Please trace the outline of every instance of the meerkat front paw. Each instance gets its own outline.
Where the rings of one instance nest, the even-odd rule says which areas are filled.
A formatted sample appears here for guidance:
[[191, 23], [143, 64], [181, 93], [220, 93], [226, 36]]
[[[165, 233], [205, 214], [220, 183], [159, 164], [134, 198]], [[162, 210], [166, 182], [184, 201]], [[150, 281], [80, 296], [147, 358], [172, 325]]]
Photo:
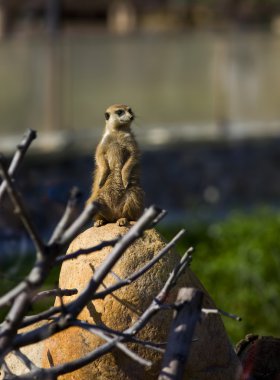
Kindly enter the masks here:
[[99, 219], [94, 222], [94, 227], [99, 227], [105, 225], [106, 223], [103, 219]]
[[125, 226], [129, 223], [128, 222], [127, 218], [121, 218], [117, 220], [116, 224], [119, 226]]

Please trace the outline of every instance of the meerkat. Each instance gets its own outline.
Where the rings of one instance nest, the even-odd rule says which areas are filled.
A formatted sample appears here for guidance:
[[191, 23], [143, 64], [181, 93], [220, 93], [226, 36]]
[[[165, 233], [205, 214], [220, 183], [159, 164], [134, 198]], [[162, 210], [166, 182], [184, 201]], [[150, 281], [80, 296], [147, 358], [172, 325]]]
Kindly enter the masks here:
[[124, 226], [130, 221], [134, 221], [138, 219], [144, 210], [144, 192], [140, 185], [139, 159], [140, 155], [137, 143], [131, 129], [131, 124], [135, 116], [131, 108], [128, 106], [120, 104], [116, 104], [109, 107], [105, 113], [105, 130], [101, 140], [96, 149], [94, 177], [91, 194], [88, 203], [95, 201], [98, 207], [98, 212], [96, 216], [94, 225], [98, 227], [110, 222], [115, 222], [120, 226]]

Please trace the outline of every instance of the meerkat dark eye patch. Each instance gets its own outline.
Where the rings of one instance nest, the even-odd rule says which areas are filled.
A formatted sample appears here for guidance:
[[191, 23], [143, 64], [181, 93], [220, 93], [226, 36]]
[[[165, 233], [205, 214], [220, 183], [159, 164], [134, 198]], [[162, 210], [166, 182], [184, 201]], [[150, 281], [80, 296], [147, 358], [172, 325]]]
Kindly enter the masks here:
[[105, 114], [105, 118], [107, 121], [110, 117], [110, 115], [107, 111]]
[[118, 110], [114, 112], [119, 116], [120, 116], [124, 115], [125, 111], [122, 109]]

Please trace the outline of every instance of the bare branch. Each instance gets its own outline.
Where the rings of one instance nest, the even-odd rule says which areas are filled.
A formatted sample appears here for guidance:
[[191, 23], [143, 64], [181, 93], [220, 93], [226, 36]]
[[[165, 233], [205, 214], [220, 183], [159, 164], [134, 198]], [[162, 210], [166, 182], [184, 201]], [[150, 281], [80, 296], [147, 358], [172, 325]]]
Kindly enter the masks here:
[[197, 322], [200, 318], [202, 301], [203, 297], [203, 292], [200, 290], [192, 288], [181, 288], [178, 293], [176, 304], [177, 304], [177, 310], [174, 317], [169, 334], [167, 346], [163, 361], [162, 369], [159, 376], [158, 380], [179, 380], [183, 379], [186, 364], [190, 350], [195, 327]]
[[5, 294], [0, 298], [0, 308], [6, 305], [7, 305], [11, 304], [14, 299], [22, 292], [27, 289], [27, 282], [25, 281], [23, 281], [17, 285], [12, 289]]
[[57, 225], [49, 241], [48, 245], [50, 245], [54, 243], [59, 241], [62, 235], [65, 231], [69, 225], [71, 218], [72, 217], [78, 202], [78, 200], [81, 194], [79, 189], [77, 187], [73, 187], [71, 191], [70, 192], [70, 196], [68, 201], [66, 207], [65, 211], [61, 219]]
[[77, 289], [63, 289], [57, 288], [59, 289], [54, 289], [43, 291], [35, 295], [32, 299], [32, 303], [36, 302], [42, 299], [50, 297], [55, 297], [70, 296], [74, 295], [78, 293]]
[[73, 238], [77, 235], [82, 227], [93, 215], [96, 211], [96, 207], [92, 204], [88, 204], [78, 218], [68, 229], [65, 233], [65, 237], [62, 237], [62, 241], [59, 243], [55, 243], [49, 246], [43, 246], [44, 256], [42, 261], [41, 258], [37, 258], [37, 260], [34, 266], [31, 271], [21, 283], [16, 286], [3, 296], [0, 299], [0, 307], [1, 307], [10, 303], [22, 292], [29, 288], [30, 289], [34, 289], [39, 287], [43, 283], [54, 263], [56, 257], [65, 249], [65, 245]]
[[1, 349], [5, 352], [8, 348], [11, 342], [17, 331], [18, 327], [24, 316], [28, 310], [30, 303], [29, 296], [29, 292], [22, 292], [17, 298], [1, 326], [0, 333], [0, 345]]
[[[25, 154], [33, 140], [36, 138], [36, 131], [29, 129], [28, 129], [23, 137], [22, 141], [21, 141], [17, 147], [17, 150], [14, 155], [11, 163], [8, 170], [8, 174], [12, 177], [13, 177], [17, 170], [25, 155]], [[7, 185], [5, 180], [4, 179], [0, 186], [0, 202], [6, 190], [6, 185]]]
[[87, 204], [87, 205], [77, 219], [66, 229], [58, 240], [53, 244], [50, 246], [54, 246], [57, 244], [61, 246], [64, 246], [70, 243], [76, 236], [80, 231], [83, 226], [91, 219], [98, 210], [98, 208], [95, 202]]
[[59, 256], [57, 257], [55, 262], [58, 263], [60, 263], [69, 260], [74, 259], [82, 255], [87, 255], [94, 252], [98, 251], [104, 248], [104, 247], [113, 246], [119, 241], [119, 238], [118, 238], [107, 241], [104, 241], [97, 245], [96, 246], [84, 249], [80, 249], [77, 251], [70, 254]]
[[83, 308], [92, 298], [94, 294], [106, 276], [111, 270], [115, 264], [119, 259], [123, 253], [136, 239], [140, 237], [145, 229], [150, 227], [150, 225], [156, 217], [160, 212], [160, 210], [153, 206], [146, 210], [139, 220], [132, 226], [128, 233], [123, 236], [122, 237], [115, 246], [113, 250], [106, 260], [97, 268], [93, 276], [88, 285], [80, 295], [79, 298], [68, 305], [67, 306], [69, 314], [73, 317], [77, 316]]
[[55, 316], [62, 312], [62, 307], [60, 306], [58, 307], [54, 306], [42, 312], [35, 315], [27, 316], [24, 318], [20, 326], [20, 328], [26, 327], [27, 326], [32, 325], [40, 321], [45, 320], [54, 319]]
[[94, 295], [93, 299], [105, 298], [108, 294], [110, 294], [124, 286], [128, 285], [139, 278], [140, 277], [146, 272], [157, 262], [166, 254], [170, 251], [170, 250], [185, 233], [185, 230], [182, 229], [158, 254], [138, 271], [133, 274], [126, 279], [122, 280], [111, 286], [107, 288], [103, 291], [100, 291]]
[[[98, 336], [104, 340], [110, 343], [113, 339], [101, 331], [101, 329], [96, 326], [92, 326], [88, 324], [81, 321], [77, 321], [72, 323], [69, 325], [78, 326]], [[118, 348], [129, 357], [133, 360], [137, 362], [139, 364], [146, 366], [151, 366], [152, 364], [151, 362], [146, 360], [142, 358], [134, 352], [129, 349], [123, 344], [117, 341], [116, 340], [115, 345]], [[109, 333], [115, 336], [118, 335], [116, 331], [113, 332], [115, 333]]]
[[234, 314], [229, 313], [220, 309], [212, 309], [202, 308], [201, 311], [205, 314], [218, 314], [223, 315], [232, 319], [233, 319], [237, 321], [242, 321], [242, 318]]
[[192, 258], [192, 254], [194, 250], [193, 247], [190, 247], [183, 256], [180, 260], [180, 261], [173, 270], [161, 291], [156, 298], [157, 303], [163, 303], [166, 298], [171, 288], [174, 287], [178, 279], [184, 271], [186, 267], [190, 265]]
[[154, 220], [150, 227], [151, 228], [157, 225], [167, 214], [167, 210], [162, 209], [160, 213]]
[[20, 196], [16, 189], [10, 176], [6, 168], [4, 161], [4, 157], [0, 155], [0, 174], [4, 181], [5, 181], [7, 190], [10, 198], [15, 208], [14, 212], [18, 214], [26, 230], [34, 243], [37, 251], [37, 256], [42, 259], [45, 253], [43, 244], [35, 227], [25, 208], [23, 204]]
[[[54, 263], [55, 258], [64, 248], [64, 244], [54, 244], [48, 247], [43, 245], [40, 240], [27, 215], [21, 203], [20, 199], [6, 170], [2, 160], [0, 158], [0, 169], [2, 166], [2, 173], [7, 183], [7, 190], [16, 207], [19, 207], [19, 213], [22, 219], [26, 224], [29, 234], [32, 235], [38, 247], [37, 258], [36, 263], [27, 277], [17, 286], [0, 299], [0, 306], [9, 303], [13, 302], [13, 305], [1, 326], [0, 333], [0, 361], [11, 348], [11, 343], [17, 332], [25, 315], [30, 307], [31, 302], [30, 297], [34, 292], [45, 280]], [[95, 205], [89, 204], [79, 217], [68, 229], [65, 233], [66, 235], [65, 242], [73, 237], [77, 234], [84, 223], [92, 216], [95, 211]]]

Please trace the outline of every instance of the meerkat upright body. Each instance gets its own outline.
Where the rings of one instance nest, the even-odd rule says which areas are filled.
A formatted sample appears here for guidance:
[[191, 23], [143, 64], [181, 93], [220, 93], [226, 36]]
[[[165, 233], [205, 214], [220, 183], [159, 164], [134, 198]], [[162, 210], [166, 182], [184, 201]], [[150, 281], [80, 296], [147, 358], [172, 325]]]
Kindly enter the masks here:
[[105, 113], [106, 122], [104, 135], [97, 147], [95, 158], [96, 164], [92, 192], [88, 202], [96, 201], [99, 211], [95, 218], [95, 225], [100, 226], [108, 222], [117, 222], [120, 226], [124, 225], [129, 221], [138, 219], [142, 213], [144, 208], [144, 193], [140, 185], [139, 160], [139, 153], [138, 146], [130, 127], [134, 117], [132, 110], [128, 106], [117, 104], [108, 108]]

